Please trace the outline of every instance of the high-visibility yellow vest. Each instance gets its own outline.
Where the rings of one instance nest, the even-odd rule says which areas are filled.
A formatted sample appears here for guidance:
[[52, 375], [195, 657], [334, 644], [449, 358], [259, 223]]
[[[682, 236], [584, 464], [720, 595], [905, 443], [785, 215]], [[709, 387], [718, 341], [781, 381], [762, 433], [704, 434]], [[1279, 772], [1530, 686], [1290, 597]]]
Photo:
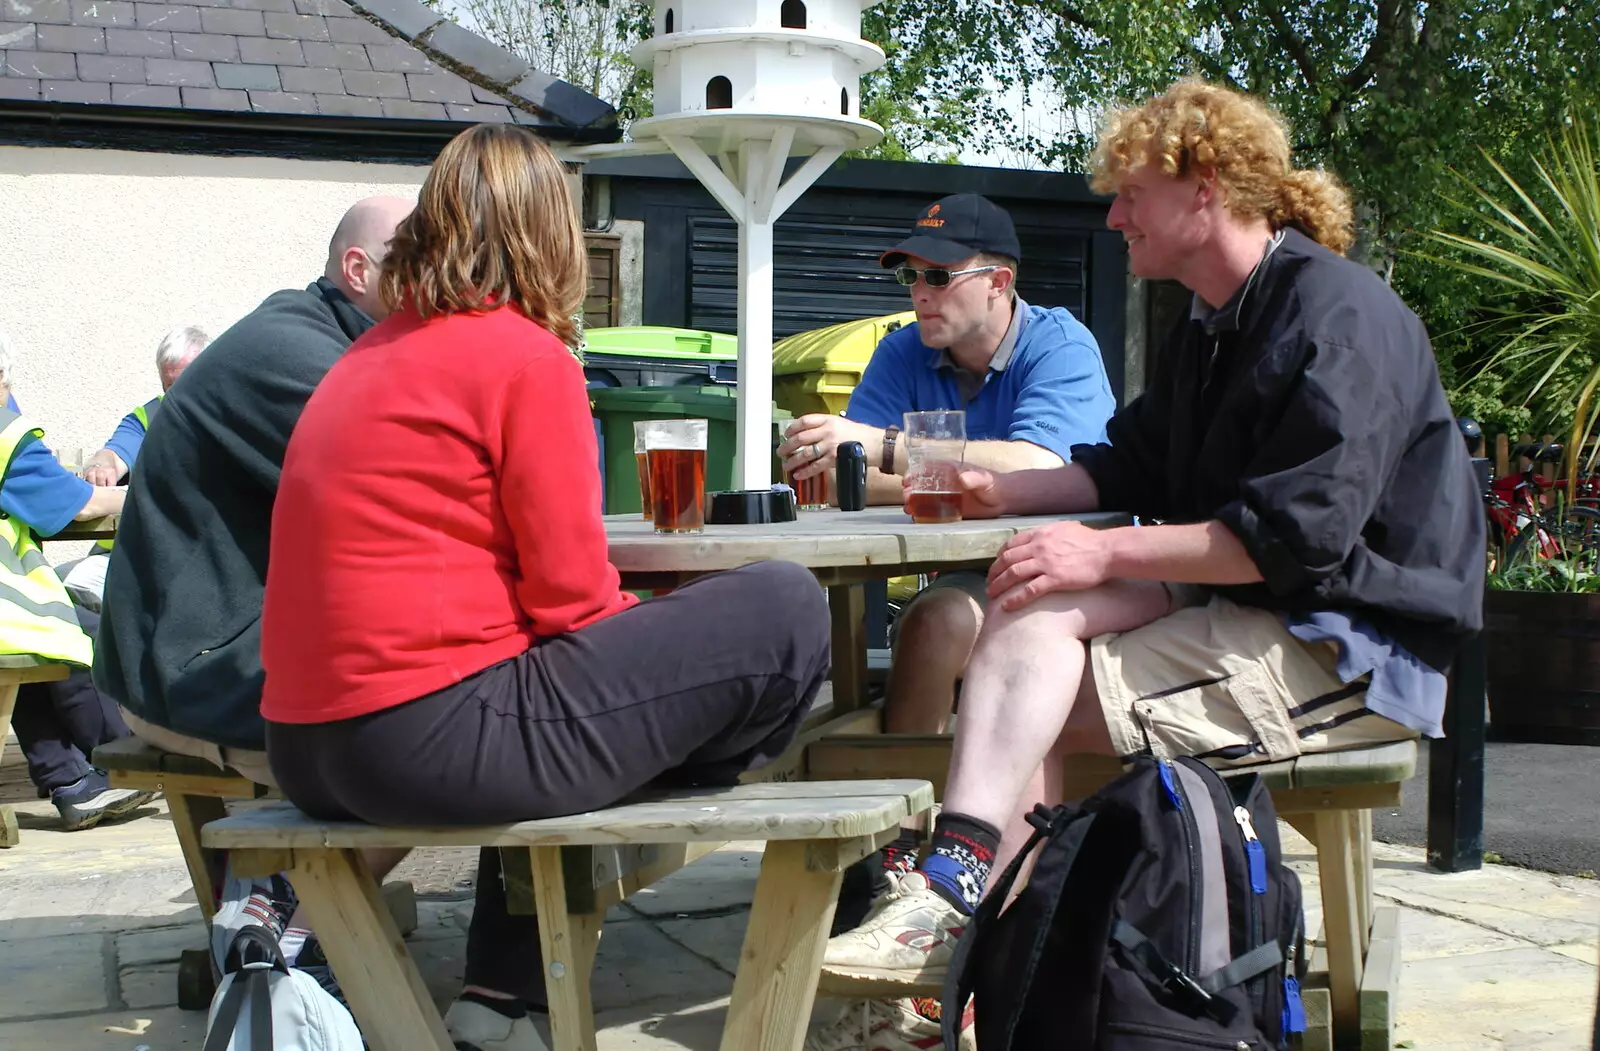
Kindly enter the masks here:
[[[136, 407], [132, 412], [148, 432], [151, 417], [160, 405], [164, 397], [164, 392], [143, 405]], [[97, 550], [108, 553], [113, 549], [114, 541], [108, 538], [98, 541], [95, 546]], [[128, 464], [130, 475], [134, 465]]]
[[[133, 413], [140, 421], [147, 432], [151, 418], [160, 406], [164, 398], [164, 392], [142, 405], [134, 409]], [[130, 463], [129, 467], [131, 472], [132, 465]]]
[[[82, 629], [65, 587], [44, 557], [31, 526], [0, 511], [0, 653], [30, 655], [87, 666], [93, 661], [93, 643]], [[0, 460], [8, 471], [19, 446], [29, 434], [42, 438], [44, 431], [31, 425], [16, 413], [0, 407]]]

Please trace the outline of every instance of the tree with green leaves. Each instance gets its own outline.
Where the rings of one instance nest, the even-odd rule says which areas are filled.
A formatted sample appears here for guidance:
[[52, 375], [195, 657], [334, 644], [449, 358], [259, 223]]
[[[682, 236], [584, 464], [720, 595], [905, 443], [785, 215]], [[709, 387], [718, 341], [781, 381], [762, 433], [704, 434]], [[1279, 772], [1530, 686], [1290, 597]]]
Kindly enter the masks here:
[[[1493, 176], [1489, 155], [1518, 177], [1532, 176], [1528, 159], [1545, 136], [1559, 131], [1568, 115], [1600, 103], [1600, 0], [1436, 0], [884, 0], [863, 13], [863, 36], [883, 46], [889, 59], [863, 82], [861, 113], [886, 127], [885, 141], [865, 154], [894, 159], [952, 160], [964, 151], [1005, 151], [1069, 170], [1080, 170], [1093, 143], [1099, 114], [1110, 104], [1141, 101], [1184, 75], [1197, 75], [1267, 98], [1290, 121], [1298, 165], [1327, 167], [1350, 185], [1361, 217], [1355, 254], [1386, 276], [1425, 319], [1437, 345], [1447, 385], [1463, 384], [1496, 349], [1482, 322], [1483, 279], [1411, 253], [1429, 230], [1444, 229], [1472, 238], [1488, 235], [1492, 216], [1451, 209], [1446, 200], [1459, 175], [1474, 183]], [[648, 114], [648, 74], [632, 70], [625, 52], [650, 29], [652, 5], [646, 0], [430, 0], [464, 10], [477, 28], [546, 69], [608, 98], [628, 117]], [[1061, 120], [1026, 122], [999, 102], [1008, 96], [1060, 111]], [[1489, 377], [1459, 395], [1475, 411], [1491, 410], [1502, 393]]]

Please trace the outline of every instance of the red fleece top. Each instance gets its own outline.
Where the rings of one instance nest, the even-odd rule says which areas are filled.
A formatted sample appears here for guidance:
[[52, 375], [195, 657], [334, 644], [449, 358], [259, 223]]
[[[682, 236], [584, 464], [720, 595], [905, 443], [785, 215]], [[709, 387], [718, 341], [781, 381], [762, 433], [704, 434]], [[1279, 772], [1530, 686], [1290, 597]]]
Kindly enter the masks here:
[[273, 514], [262, 629], [263, 717], [281, 723], [319, 723], [351, 718], [416, 699], [526, 650], [535, 639], [574, 631], [633, 605], [607, 555], [595, 437], [580, 364], [557, 338], [510, 307], [479, 315], [463, 314], [423, 321], [410, 311], [397, 312], [362, 336], [326, 375], [307, 404], [288, 445]]

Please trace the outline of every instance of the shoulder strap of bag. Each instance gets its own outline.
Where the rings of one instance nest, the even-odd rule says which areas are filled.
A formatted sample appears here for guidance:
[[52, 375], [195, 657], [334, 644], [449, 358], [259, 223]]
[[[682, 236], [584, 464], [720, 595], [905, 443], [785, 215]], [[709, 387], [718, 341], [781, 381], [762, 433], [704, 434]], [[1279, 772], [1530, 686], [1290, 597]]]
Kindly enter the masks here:
[[230, 944], [226, 960], [226, 969], [233, 979], [225, 993], [206, 1037], [202, 1051], [226, 1051], [232, 1041], [245, 1000], [251, 1001], [251, 1051], [271, 1051], [273, 1040], [269, 973], [275, 969], [286, 975], [290, 973], [278, 943], [264, 927], [252, 924], [241, 929]]
[[1169, 961], [1143, 933], [1120, 918], [1113, 927], [1112, 940], [1126, 952], [1145, 982], [1166, 991], [1193, 1014], [1205, 1013], [1227, 1025], [1236, 1013], [1236, 1007], [1216, 995], [1227, 989], [1240, 984], [1281, 964], [1284, 958], [1278, 941], [1269, 941], [1238, 957], [1209, 974], [1197, 979]]
[[1081, 817], [1070, 829], [1063, 843], [1062, 877], [1070, 872], [1094, 819], [1094, 814], [1083, 815], [1080, 811], [1063, 805], [1052, 809], [1040, 804], [1026, 818], [1035, 829], [1028, 841], [1013, 859], [999, 879], [988, 886], [983, 899], [953, 951], [941, 997], [941, 1023], [945, 1047], [959, 1047], [959, 1026], [974, 987], [974, 976], [968, 963], [975, 946], [1003, 908], [1027, 858], [1062, 825]]

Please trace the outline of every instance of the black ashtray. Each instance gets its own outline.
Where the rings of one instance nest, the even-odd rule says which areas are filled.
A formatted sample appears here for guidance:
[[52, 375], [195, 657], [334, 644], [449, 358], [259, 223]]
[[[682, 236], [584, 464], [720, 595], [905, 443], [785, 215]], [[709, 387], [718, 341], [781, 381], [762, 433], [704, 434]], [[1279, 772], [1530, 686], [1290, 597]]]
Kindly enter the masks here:
[[711, 493], [707, 519], [709, 524], [726, 525], [757, 524], [795, 521], [797, 516], [794, 491], [786, 486], [763, 490], [738, 490]]

